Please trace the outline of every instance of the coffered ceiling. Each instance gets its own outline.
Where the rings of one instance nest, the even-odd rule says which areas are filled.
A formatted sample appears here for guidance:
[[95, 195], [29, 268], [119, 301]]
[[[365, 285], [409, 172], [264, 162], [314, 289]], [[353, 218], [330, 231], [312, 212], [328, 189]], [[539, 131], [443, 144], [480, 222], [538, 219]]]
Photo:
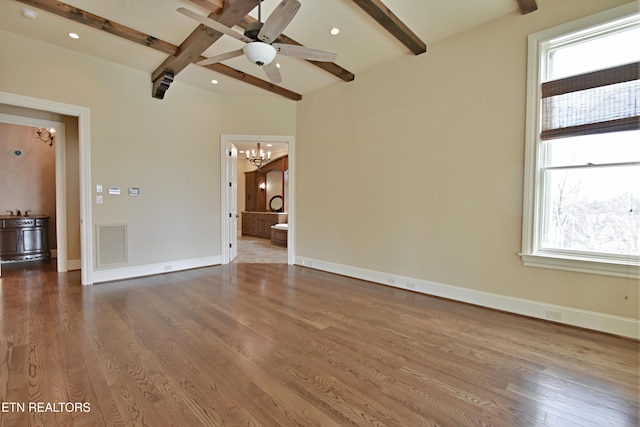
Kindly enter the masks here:
[[[175, 90], [173, 80], [223, 94], [281, 96], [296, 100], [308, 93], [337, 82], [347, 84], [361, 73], [403, 55], [429, 55], [429, 44], [507, 14], [525, 14], [537, 9], [536, 0], [321, 0], [300, 0], [301, 8], [287, 27], [280, 41], [338, 53], [334, 63], [317, 64], [281, 55], [276, 56], [283, 82], [277, 85], [270, 84], [263, 71], [243, 56], [205, 67], [193, 64], [198, 60], [241, 48], [244, 43], [206, 28], [176, 11], [181, 6], [204, 16], [229, 23], [237, 23], [236, 30], [243, 32], [242, 26], [257, 18], [257, 0], [67, 0], [63, 2], [48, 0], [0, 0], [0, 29], [147, 72], [154, 83], [150, 96], [161, 98]], [[262, 0], [262, 22], [266, 20], [281, 0]], [[22, 15], [24, 8], [37, 12], [33, 20]], [[337, 36], [329, 34], [332, 27], [341, 30]], [[78, 33], [80, 39], [72, 39], [67, 35], [71, 32]]]

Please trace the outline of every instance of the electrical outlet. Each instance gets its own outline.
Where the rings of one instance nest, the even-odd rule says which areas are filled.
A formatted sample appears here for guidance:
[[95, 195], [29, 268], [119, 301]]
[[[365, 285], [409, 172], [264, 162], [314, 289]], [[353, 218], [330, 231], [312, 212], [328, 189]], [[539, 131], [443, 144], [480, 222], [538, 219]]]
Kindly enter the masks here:
[[390, 285], [394, 285], [396, 284], [396, 280], [392, 278], [390, 278], [389, 277], [388, 282]]
[[546, 310], [546, 318], [550, 320], [561, 321], [562, 319], [562, 313], [557, 311]]

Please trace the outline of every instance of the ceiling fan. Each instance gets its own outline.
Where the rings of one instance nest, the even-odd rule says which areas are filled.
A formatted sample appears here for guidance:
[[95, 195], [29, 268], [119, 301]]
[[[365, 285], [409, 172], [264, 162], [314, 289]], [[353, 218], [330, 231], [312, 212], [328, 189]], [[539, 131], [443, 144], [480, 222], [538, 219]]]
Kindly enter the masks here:
[[188, 17], [197, 21], [208, 27], [246, 43], [243, 48], [225, 53], [197, 62], [198, 65], [208, 65], [244, 55], [253, 63], [263, 68], [268, 78], [272, 83], [277, 84], [282, 82], [282, 77], [274, 60], [277, 53], [296, 58], [324, 62], [333, 62], [337, 57], [336, 53], [308, 48], [304, 46], [281, 43], [274, 43], [298, 11], [301, 5], [298, 0], [282, 0], [263, 24], [261, 20], [261, 0], [258, 0], [258, 21], [250, 23], [243, 34], [236, 31], [216, 21], [185, 8], [181, 7], [176, 10]]

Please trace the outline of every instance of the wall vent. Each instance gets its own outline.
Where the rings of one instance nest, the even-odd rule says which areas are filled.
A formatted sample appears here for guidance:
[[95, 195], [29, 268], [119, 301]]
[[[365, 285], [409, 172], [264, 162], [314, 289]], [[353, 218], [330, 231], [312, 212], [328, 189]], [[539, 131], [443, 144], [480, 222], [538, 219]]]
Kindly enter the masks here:
[[127, 224], [111, 224], [109, 225], [96, 225], [97, 231], [97, 266], [101, 267], [128, 263], [127, 246]]

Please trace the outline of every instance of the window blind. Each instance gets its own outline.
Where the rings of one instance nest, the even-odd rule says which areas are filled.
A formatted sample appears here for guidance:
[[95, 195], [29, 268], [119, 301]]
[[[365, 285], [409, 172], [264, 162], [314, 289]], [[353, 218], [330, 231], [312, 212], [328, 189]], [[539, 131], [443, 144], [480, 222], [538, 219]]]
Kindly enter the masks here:
[[640, 61], [620, 66], [546, 82], [541, 85], [542, 115], [541, 139], [546, 140], [564, 137], [640, 129]]

